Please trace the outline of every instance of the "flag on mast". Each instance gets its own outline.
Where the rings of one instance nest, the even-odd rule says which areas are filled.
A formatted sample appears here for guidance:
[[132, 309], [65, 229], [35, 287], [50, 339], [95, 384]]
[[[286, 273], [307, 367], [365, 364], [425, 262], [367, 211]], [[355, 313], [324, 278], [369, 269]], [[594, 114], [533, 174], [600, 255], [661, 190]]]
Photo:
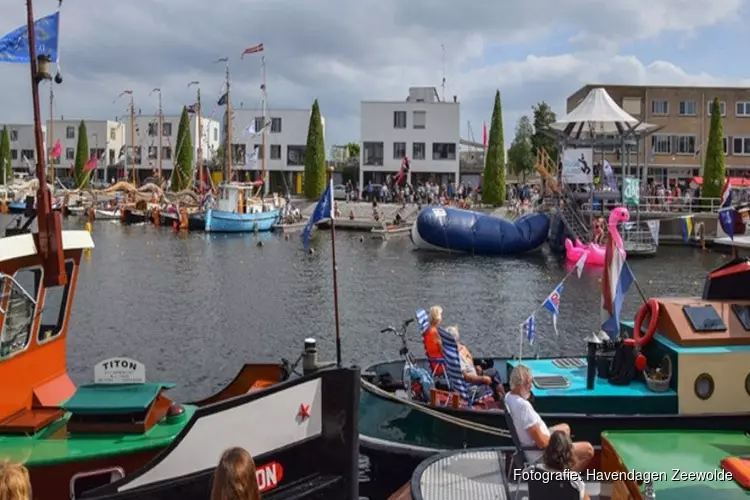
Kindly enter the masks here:
[[264, 47], [263, 43], [261, 43], [247, 48], [243, 51], [241, 55], [241, 59], [243, 59], [245, 54], [251, 54], [260, 53], [264, 51]]

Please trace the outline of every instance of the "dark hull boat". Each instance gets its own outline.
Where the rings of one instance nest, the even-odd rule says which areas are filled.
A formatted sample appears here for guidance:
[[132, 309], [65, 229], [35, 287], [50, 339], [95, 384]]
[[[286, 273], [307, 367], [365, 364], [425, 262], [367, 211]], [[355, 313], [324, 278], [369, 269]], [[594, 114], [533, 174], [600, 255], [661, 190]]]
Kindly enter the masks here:
[[[549, 427], [562, 422], [569, 424], [576, 439], [600, 445], [602, 431], [670, 430], [675, 431], [747, 431], [747, 408], [750, 403], [750, 293], [750, 259], [735, 259], [709, 274], [701, 298], [652, 298], [646, 302], [634, 322], [622, 322], [621, 327], [622, 342], [598, 345], [593, 339], [588, 341], [589, 355], [582, 358], [523, 359], [523, 364], [530, 368], [534, 377], [531, 402]], [[379, 465], [375, 475], [394, 474], [439, 451], [484, 446], [513, 446], [507, 433], [492, 431], [508, 429], [504, 412], [492, 402], [480, 408], [459, 404], [450, 392], [432, 389], [429, 402], [415, 391], [411, 380], [408, 392], [403, 382], [404, 360], [371, 365], [363, 374], [360, 408], [360, 445], [362, 453]], [[506, 385], [512, 368], [520, 363], [510, 357], [491, 360]], [[418, 366], [427, 367], [426, 361], [418, 361]], [[628, 355], [619, 358], [620, 349]]]
[[78, 498], [105, 500], [204, 500], [210, 496], [212, 474], [223, 451], [234, 446], [242, 446], [254, 456], [259, 484], [265, 499], [312, 499], [349, 500], [358, 497], [358, 431], [356, 405], [358, 399], [360, 372], [358, 368], [332, 368], [274, 385], [260, 392], [245, 395], [198, 409], [191, 420], [169, 446], [151, 461], [136, 472], [112, 483], [86, 492]]
[[145, 210], [141, 210], [132, 208], [124, 208], [122, 212], [121, 223], [128, 225], [144, 223], [150, 221], [150, 217], [149, 213]]
[[[205, 230], [205, 214], [202, 212], [196, 212], [192, 213], [188, 213], [188, 231], [201, 231]], [[172, 227], [176, 224], [180, 224], [179, 214], [175, 212], [159, 212], [159, 224], [163, 226]]]

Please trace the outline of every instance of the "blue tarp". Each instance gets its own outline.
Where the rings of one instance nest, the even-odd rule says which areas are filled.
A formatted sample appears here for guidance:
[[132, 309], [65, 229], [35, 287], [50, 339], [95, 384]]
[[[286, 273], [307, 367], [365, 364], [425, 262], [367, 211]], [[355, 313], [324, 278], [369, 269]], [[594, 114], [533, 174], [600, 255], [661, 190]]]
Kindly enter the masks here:
[[544, 214], [531, 214], [523, 216], [513, 222], [497, 217], [476, 212], [447, 207], [426, 207], [419, 214], [411, 232], [412, 241], [419, 249], [439, 250], [472, 253], [482, 255], [514, 255], [527, 252], [538, 248], [547, 240], [550, 224], [549, 218]]

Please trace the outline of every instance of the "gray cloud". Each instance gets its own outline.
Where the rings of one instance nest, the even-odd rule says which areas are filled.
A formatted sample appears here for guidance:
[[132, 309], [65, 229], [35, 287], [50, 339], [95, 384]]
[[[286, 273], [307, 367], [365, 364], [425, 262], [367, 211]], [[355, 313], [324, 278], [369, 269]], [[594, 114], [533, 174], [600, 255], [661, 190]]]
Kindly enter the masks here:
[[[223, 109], [214, 106], [222, 84], [224, 65], [211, 63], [217, 58], [230, 55], [234, 105], [257, 106], [260, 99], [260, 57], [238, 58], [243, 48], [263, 41], [267, 50], [269, 106], [274, 107], [306, 107], [317, 97], [326, 116], [329, 144], [359, 140], [359, 100], [403, 100], [410, 85], [440, 85], [444, 45], [448, 98], [456, 93], [462, 103], [462, 122], [472, 121], [475, 136], [481, 137], [482, 120], [489, 121], [495, 88], [503, 93], [506, 139], [510, 141], [515, 121], [539, 100], [547, 100], [561, 113], [565, 96], [584, 83], [601, 81], [631, 83], [717, 83], [721, 77], [688, 74], [666, 61], [645, 66], [634, 57], [616, 55], [619, 42], [631, 38], [649, 38], [668, 30], [687, 32], [728, 19], [739, 10], [743, 0], [715, 0], [708, 11], [699, 0], [593, 0], [508, 2], [458, 4], [445, 0], [375, 0], [347, 1], [277, 0], [271, 1], [223, 0], [212, 2], [154, 0], [85, 2], [66, 0], [63, 7], [61, 60], [66, 82], [56, 88], [56, 114], [68, 117], [110, 118], [124, 114], [126, 102], [111, 103], [122, 90], [131, 88], [144, 115], [156, 112], [157, 98], [147, 96], [153, 87], [162, 87], [165, 112], [172, 114], [194, 99], [194, 91], [185, 87], [189, 81], [200, 80], [207, 111], [219, 119]], [[31, 115], [27, 68], [22, 65], [0, 65], [0, 122], [27, 122]], [[574, 34], [570, 41], [579, 52], [506, 61], [496, 65], [480, 64], [486, 47], [546, 41], [564, 47], [567, 41], [546, 39], [552, 32]], [[0, 34], [11, 30], [24, 21], [23, 4], [13, 0], [0, 0]], [[55, 0], [37, 0], [37, 18], [56, 8]]]

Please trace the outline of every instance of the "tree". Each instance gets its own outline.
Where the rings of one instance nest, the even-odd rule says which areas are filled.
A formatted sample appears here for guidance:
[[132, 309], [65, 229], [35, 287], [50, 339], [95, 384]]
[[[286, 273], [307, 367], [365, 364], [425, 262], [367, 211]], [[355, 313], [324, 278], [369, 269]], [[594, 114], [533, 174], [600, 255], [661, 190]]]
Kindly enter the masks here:
[[534, 132], [529, 117], [524, 115], [520, 119], [516, 127], [515, 136], [508, 153], [508, 168], [514, 175], [521, 178], [525, 185], [527, 175], [534, 171], [536, 160], [533, 148], [532, 139]]
[[721, 196], [721, 191], [725, 181], [725, 161], [723, 143], [723, 129], [719, 99], [715, 97], [712, 103], [711, 118], [709, 135], [707, 145], [703, 176], [702, 192], [701, 195], [705, 198], [717, 198]]
[[325, 189], [327, 179], [325, 149], [322, 121], [318, 102], [316, 98], [313, 104], [309, 123], [307, 141], [304, 159], [304, 193], [306, 198], [310, 200], [315, 200], [319, 198]]
[[89, 172], [85, 170], [85, 165], [88, 161], [90, 157], [90, 152], [88, 146], [86, 123], [81, 119], [78, 130], [78, 139], [74, 167], [74, 177], [76, 188], [81, 189], [88, 187], [90, 179]]
[[555, 139], [545, 134], [543, 131], [549, 129], [550, 125], [556, 121], [556, 115], [545, 101], [541, 101], [536, 105], [532, 107], [533, 111], [533, 124], [534, 132], [532, 138], [532, 151], [535, 157], [541, 147], [545, 150], [556, 166], [558, 162], [557, 145]]
[[9, 131], [5, 125], [2, 130], [2, 134], [0, 136], [0, 183], [4, 184], [13, 180], [13, 172], [11, 166]]
[[505, 148], [503, 134], [501, 95], [498, 89], [496, 94], [489, 135], [484, 172], [482, 182], [482, 198], [484, 202], [497, 206], [504, 204], [506, 196], [505, 175]]
[[192, 140], [190, 136], [190, 121], [187, 109], [184, 105], [178, 127], [177, 144], [177, 150], [175, 153], [176, 163], [173, 168], [171, 183], [172, 190], [176, 192], [190, 188], [193, 158], [193, 151]]
[[349, 157], [354, 157], [358, 158], [360, 155], [360, 144], [352, 142], [346, 144], [346, 149], [348, 153]]

